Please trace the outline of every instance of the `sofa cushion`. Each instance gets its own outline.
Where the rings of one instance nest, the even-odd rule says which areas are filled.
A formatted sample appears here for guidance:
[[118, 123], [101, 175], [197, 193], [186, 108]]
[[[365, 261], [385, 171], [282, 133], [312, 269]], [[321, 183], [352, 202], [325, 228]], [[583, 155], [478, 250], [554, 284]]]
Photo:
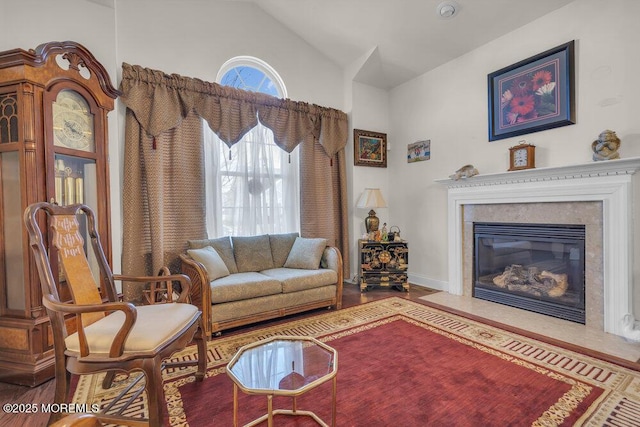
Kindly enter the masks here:
[[282, 267], [286, 261], [295, 240], [299, 235], [299, 233], [296, 232], [292, 233], [269, 235], [269, 239], [274, 266], [274, 268], [278, 268]]
[[285, 262], [284, 267], [288, 268], [311, 269], [319, 269], [322, 255], [326, 246], [326, 239], [320, 238], [307, 238], [297, 237]]
[[337, 274], [334, 270], [326, 269], [318, 269], [314, 270], [306, 269], [280, 268], [265, 270], [260, 273], [278, 280], [282, 283], [282, 292], [285, 293], [293, 292], [330, 285], [335, 284], [338, 278]]
[[228, 237], [222, 237], [214, 239], [192, 240], [187, 241], [191, 249], [197, 249], [209, 246], [213, 247], [218, 253], [224, 262], [231, 274], [239, 272], [238, 271], [235, 260], [230, 238]]
[[224, 262], [216, 250], [210, 246], [205, 246], [204, 248], [198, 249], [190, 249], [186, 251], [194, 260], [200, 262], [204, 267], [207, 272], [209, 281], [228, 276], [230, 273]]
[[267, 276], [257, 272], [243, 272], [230, 275], [210, 282], [211, 296], [212, 304], [241, 300], [282, 293], [282, 285], [280, 281], [272, 277]]
[[257, 272], [268, 269], [273, 268], [274, 265], [271, 253], [271, 249], [268, 235], [259, 235], [257, 236], [235, 236], [231, 237], [232, 241], [236, 264], [239, 272]]

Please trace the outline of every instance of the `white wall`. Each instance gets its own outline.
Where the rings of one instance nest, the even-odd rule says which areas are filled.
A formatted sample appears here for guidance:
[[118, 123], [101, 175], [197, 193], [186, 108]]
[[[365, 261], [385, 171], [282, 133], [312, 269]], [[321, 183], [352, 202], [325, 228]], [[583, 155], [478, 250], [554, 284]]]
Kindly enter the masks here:
[[[362, 83], [352, 82], [353, 105], [351, 112], [351, 138], [346, 149], [347, 168], [352, 171], [349, 180], [351, 193], [349, 209], [351, 242], [351, 276], [357, 275], [359, 260], [357, 260], [358, 240], [366, 232], [364, 220], [368, 215], [369, 209], [362, 209], [355, 206], [364, 188], [379, 188], [389, 206], [389, 180], [390, 168], [384, 168], [361, 166], [354, 166], [354, 154], [353, 129], [358, 129], [387, 134], [387, 146], [393, 148], [389, 128], [389, 95], [388, 91], [376, 88]], [[380, 227], [386, 222], [389, 228], [391, 207], [375, 209], [376, 215], [380, 220]]]
[[[474, 164], [481, 173], [505, 172], [508, 168], [508, 148], [525, 139], [536, 146], [536, 163], [538, 167], [566, 165], [591, 161], [591, 143], [603, 129], [613, 129], [622, 140], [621, 155], [626, 158], [640, 156], [640, 85], [637, 81], [640, 71], [640, 58], [638, 54], [640, 2], [633, 0], [578, 0], [519, 29], [392, 90], [390, 94], [390, 122], [395, 144], [390, 157], [391, 215], [410, 243], [410, 278], [412, 282], [445, 289], [448, 281], [446, 188], [433, 180], [446, 177], [465, 164]], [[564, 43], [576, 39], [576, 90], [577, 124], [499, 141], [487, 142], [487, 74]], [[424, 139], [431, 139], [431, 160], [408, 164], [403, 151], [407, 144]], [[636, 273], [635, 282], [640, 284]]]
[[[358, 240], [366, 231], [364, 220], [368, 215], [368, 209], [356, 208], [356, 204], [364, 188], [379, 188], [385, 198], [388, 194], [389, 176], [389, 168], [354, 166], [354, 153], [353, 130], [358, 129], [387, 134], [387, 143], [390, 148], [389, 121], [389, 92], [360, 82], [356, 81], [358, 74], [368, 67], [369, 62], [377, 60], [376, 49], [372, 49], [346, 67], [344, 74], [344, 87], [345, 109], [349, 115], [349, 141], [346, 147], [346, 157], [348, 192], [348, 210], [350, 237], [350, 263], [351, 279], [357, 280], [359, 265], [357, 258], [358, 248]], [[382, 224], [385, 222], [390, 223], [389, 208], [380, 208], [375, 211]]]
[[341, 109], [343, 105], [343, 85], [342, 70], [312, 47], [253, 4], [241, 2], [189, 0], [117, 0], [118, 61], [191, 77], [196, 77], [210, 82], [215, 80], [218, 71], [224, 62], [233, 57], [241, 55], [255, 56], [265, 61], [277, 71], [284, 80], [290, 99]]

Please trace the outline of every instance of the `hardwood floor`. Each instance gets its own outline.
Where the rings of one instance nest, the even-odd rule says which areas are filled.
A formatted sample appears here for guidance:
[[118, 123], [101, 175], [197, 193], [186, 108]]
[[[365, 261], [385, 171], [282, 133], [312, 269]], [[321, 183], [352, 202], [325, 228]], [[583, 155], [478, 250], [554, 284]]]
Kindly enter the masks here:
[[[10, 404], [23, 404], [31, 406], [35, 405], [39, 410], [40, 404], [53, 402], [54, 389], [55, 384], [53, 379], [37, 387], [29, 387], [0, 383], [0, 401], [3, 405]], [[0, 414], [0, 425], [5, 427], [32, 426], [36, 427], [41, 426], [46, 426], [49, 417], [49, 413], [41, 413], [41, 412], [29, 414], [23, 413], [7, 413], [3, 410]]]
[[[420, 297], [436, 292], [426, 288], [412, 285], [409, 292], [403, 292], [385, 288], [380, 288], [361, 293], [358, 286], [354, 284], [345, 283], [343, 295], [343, 307], [349, 307], [393, 296], [419, 301]], [[15, 404], [34, 404], [38, 405], [52, 402], [54, 393], [54, 379], [34, 388], [9, 384], [0, 382], [0, 401], [3, 405], [8, 403]], [[21, 414], [8, 414], [3, 411], [0, 415], [0, 426], [7, 427], [22, 426], [35, 427], [46, 426], [49, 417], [49, 413]], [[284, 322], [292, 319], [306, 316], [319, 312], [314, 312], [290, 316], [286, 318], [260, 323], [252, 328]], [[227, 333], [238, 333], [247, 330], [246, 326]]]

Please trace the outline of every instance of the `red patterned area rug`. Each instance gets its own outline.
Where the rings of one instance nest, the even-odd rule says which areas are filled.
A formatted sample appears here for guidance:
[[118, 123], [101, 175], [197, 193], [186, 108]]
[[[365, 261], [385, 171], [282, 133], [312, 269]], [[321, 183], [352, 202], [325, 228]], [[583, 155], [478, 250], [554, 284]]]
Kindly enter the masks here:
[[[195, 383], [192, 368], [164, 372], [166, 401], [165, 424], [173, 426], [232, 426], [233, 385], [225, 371], [226, 365], [240, 346], [275, 335], [306, 335], [315, 337], [338, 350], [338, 369], [337, 426], [537, 426], [574, 425], [597, 426], [640, 426], [640, 372], [548, 344], [408, 300], [394, 297], [337, 311], [330, 312], [248, 332], [216, 338], [209, 343], [207, 376], [203, 383]], [[331, 419], [331, 381], [308, 392], [298, 399], [298, 409], [312, 411], [329, 424]], [[115, 391], [103, 391], [100, 386], [101, 376], [89, 376], [80, 380], [75, 396], [75, 402], [102, 402]], [[246, 423], [266, 413], [266, 397], [250, 396], [240, 393], [239, 404], [240, 424]], [[308, 417], [276, 416], [275, 426], [305, 426], [317, 425]], [[275, 398], [274, 408], [291, 408], [291, 399]], [[176, 355], [176, 359], [195, 358], [195, 348], [191, 347]], [[146, 405], [142, 394], [136, 410], [144, 414]], [[124, 379], [119, 389], [131, 380]]]

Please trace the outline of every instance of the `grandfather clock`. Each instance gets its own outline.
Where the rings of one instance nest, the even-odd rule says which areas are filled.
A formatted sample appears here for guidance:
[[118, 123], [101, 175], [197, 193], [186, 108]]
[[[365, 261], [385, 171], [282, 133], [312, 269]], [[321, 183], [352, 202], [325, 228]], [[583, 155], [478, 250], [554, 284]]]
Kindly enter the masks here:
[[[52, 201], [61, 205], [83, 203], [91, 206], [96, 213], [105, 255], [111, 261], [107, 115], [114, 107], [114, 101], [118, 94], [104, 68], [86, 48], [76, 42], [50, 42], [28, 51], [16, 49], [0, 53], [0, 381], [33, 386], [53, 377], [53, 345], [49, 321], [42, 303], [42, 294], [37, 272], [33, 262], [22, 214], [29, 204], [40, 201]], [[63, 276], [60, 296], [68, 295]], [[53, 254], [54, 274], [62, 275], [55, 266]]]

